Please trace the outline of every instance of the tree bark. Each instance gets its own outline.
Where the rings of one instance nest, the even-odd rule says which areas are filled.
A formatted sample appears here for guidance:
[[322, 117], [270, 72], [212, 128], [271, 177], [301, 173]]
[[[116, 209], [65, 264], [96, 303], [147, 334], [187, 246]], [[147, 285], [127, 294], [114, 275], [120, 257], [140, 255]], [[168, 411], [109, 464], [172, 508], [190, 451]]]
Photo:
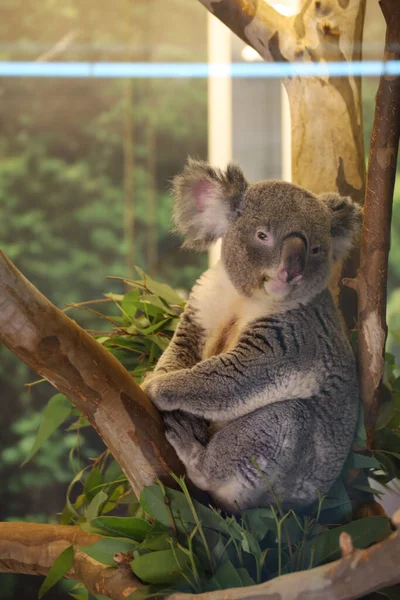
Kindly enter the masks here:
[[124, 82], [124, 112], [123, 135], [123, 154], [124, 158], [123, 167], [123, 183], [124, 205], [124, 230], [126, 259], [127, 277], [131, 279], [135, 279], [135, 173], [135, 131], [134, 108], [134, 81], [130, 78]]
[[[379, 394], [384, 371], [384, 357], [387, 332], [386, 315], [387, 293], [387, 276], [393, 196], [395, 182], [400, 131], [400, 77], [384, 75], [381, 77], [376, 99], [376, 107], [371, 142], [362, 236], [360, 268], [358, 277], [349, 284], [357, 289], [359, 298], [359, 366], [361, 393], [365, 411], [365, 419], [370, 444], [379, 410]], [[400, 6], [398, 0], [381, 0], [380, 5], [386, 21], [387, 29], [384, 58], [384, 62], [391, 60], [400, 60]]]
[[[363, 203], [365, 184], [365, 170], [361, 102], [361, 85], [360, 78], [319, 76], [315, 77], [292, 77], [284, 81], [288, 94], [291, 114], [292, 146], [292, 170], [293, 182], [304, 187], [317, 194], [325, 192], [337, 191], [343, 195], [349, 195], [358, 202]], [[300, 13], [293, 17], [285, 17], [278, 13], [263, 0], [198, 0], [243, 40], [255, 49], [267, 61], [302, 63], [328, 62], [333, 61], [347, 62], [361, 59], [361, 43], [366, 0], [303, 0]], [[357, 297], [351, 289], [343, 288], [340, 293], [339, 305], [348, 329], [355, 327], [357, 312]], [[356, 251], [346, 262], [342, 273], [347, 277], [355, 276], [358, 264], [358, 255]], [[331, 288], [334, 296], [338, 300], [341, 265], [337, 265]]]
[[[253, 600], [257, 599], [288, 600], [351, 600], [380, 589], [400, 583], [400, 535], [398, 531], [384, 541], [364, 550], [354, 550], [350, 535], [342, 533], [339, 542], [342, 555], [342, 559], [310, 570], [297, 572], [279, 577], [259, 585], [215, 591], [196, 595], [180, 593], [172, 593], [168, 600]], [[88, 545], [99, 538], [83, 532], [77, 527], [23, 523], [1, 523], [0, 528], [0, 572], [8, 572], [38, 574], [46, 574], [59, 554], [70, 545]], [[142, 586], [127, 570], [110, 568], [91, 559], [80, 550], [76, 550], [73, 568], [66, 577], [83, 582], [91, 592], [104, 594], [113, 600], [125, 600], [129, 594]], [[394, 516], [392, 520], [396, 527], [400, 527], [400, 509]]]
[[67, 578], [83, 583], [92, 594], [102, 594], [114, 600], [125, 600], [128, 595], [144, 586], [134, 576], [130, 569], [109, 567], [91, 558], [82, 551], [78, 546], [89, 546], [102, 538], [85, 532], [77, 526], [68, 526], [27, 523], [17, 523], [0, 523], [0, 572], [40, 575], [46, 575], [59, 555], [69, 546], [74, 546], [74, 557], [72, 569], [67, 574]]
[[158, 477], [173, 487], [169, 471], [179, 474], [183, 468], [173, 449], [165, 439], [162, 422], [158, 412], [141, 389], [120, 363], [102, 346], [61, 311], [53, 305], [25, 278], [7, 258], [4, 253], [0, 252], [0, 340], [19, 358], [52, 384], [57, 390], [66, 395], [89, 420], [124, 471], [134, 492], [138, 495], [143, 487], [152, 483]]

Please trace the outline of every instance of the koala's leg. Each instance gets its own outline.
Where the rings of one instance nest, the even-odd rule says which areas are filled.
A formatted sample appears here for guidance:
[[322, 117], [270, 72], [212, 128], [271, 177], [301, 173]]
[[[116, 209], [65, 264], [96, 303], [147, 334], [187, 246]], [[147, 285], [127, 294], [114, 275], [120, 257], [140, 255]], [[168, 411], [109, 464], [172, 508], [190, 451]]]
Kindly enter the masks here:
[[178, 456], [185, 466], [192, 481], [202, 489], [206, 489], [200, 480], [196, 481], [196, 475], [201, 477], [201, 474], [197, 467], [202, 463], [204, 454], [210, 439], [209, 432], [209, 422], [202, 418], [180, 411], [171, 411], [173, 412], [163, 413], [166, 437], [174, 448]]
[[185, 465], [190, 479], [199, 487], [209, 492], [223, 508], [233, 511], [254, 506], [267, 506], [279, 498], [283, 506], [302, 509], [317, 501], [319, 495], [325, 495], [339, 475], [348, 452], [351, 429], [345, 408], [339, 430], [332, 427], [330, 407], [326, 402], [315, 398], [299, 400], [290, 400], [269, 405], [229, 423], [207, 441], [205, 430], [197, 429], [201, 422], [193, 420], [193, 415], [185, 415], [174, 424], [171, 418], [172, 413], [167, 414], [167, 436]]
[[249, 505], [249, 493], [254, 501], [254, 484], [259, 478], [258, 473], [250, 459], [247, 465], [241, 464], [241, 456], [243, 452], [242, 442], [237, 445], [239, 431], [243, 429], [247, 430], [246, 419], [241, 419], [237, 422], [231, 424], [210, 438], [208, 422], [203, 419], [181, 411], [175, 411], [163, 414], [166, 430], [166, 437], [175, 449], [179, 457], [185, 466], [189, 477], [198, 487], [211, 493], [215, 498], [220, 506], [232, 511], [237, 511], [240, 507]]

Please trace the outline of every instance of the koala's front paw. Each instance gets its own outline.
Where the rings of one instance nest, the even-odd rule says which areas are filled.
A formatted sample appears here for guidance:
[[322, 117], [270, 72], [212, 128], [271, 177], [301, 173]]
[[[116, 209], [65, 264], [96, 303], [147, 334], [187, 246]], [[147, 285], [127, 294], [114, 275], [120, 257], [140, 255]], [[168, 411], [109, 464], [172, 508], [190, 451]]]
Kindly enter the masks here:
[[155, 406], [162, 411], [172, 411], [181, 408], [180, 403], [178, 398], [178, 394], [174, 393], [173, 386], [171, 383], [171, 375], [166, 374], [153, 378], [145, 387], [145, 391], [148, 395]]

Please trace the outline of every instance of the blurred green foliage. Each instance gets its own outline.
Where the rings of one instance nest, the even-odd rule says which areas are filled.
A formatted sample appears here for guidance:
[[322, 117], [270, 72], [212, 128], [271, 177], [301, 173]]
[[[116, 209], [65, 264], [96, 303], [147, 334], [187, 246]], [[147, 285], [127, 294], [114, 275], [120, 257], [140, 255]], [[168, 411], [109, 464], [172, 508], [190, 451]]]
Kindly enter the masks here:
[[[0, 87], [0, 246], [29, 279], [58, 306], [103, 297], [104, 290], [117, 294], [124, 291], [123, 281], [105, 280], [108, 275], [127, 277], [127, 247], [124, 231], [124, 137], [126, 133], [126, 82], [121, 80], [1, 78]], [[178, 0], [144, 0], [107, 2], [103, 0], [68, 0], [61, 5], [49, 0], [3, 1], [0, 7], [0, 60], [135, 61], [200, 61], [206, 58], [206, 11], [196, 4]], [[188, 151], [205, 159], [207, 148], [206, 80], [134, 81], [131, 101], [135, 167], [133, 172], [135, 217], [135, 262], [147, 269], [149, 231], [154, 232], [156, 260], [151, 272], [181, 288], [188, 288], [206, 265], [206, 257], [179, 251], [179, 238], [170, 234], [171, 198], [168, 192], [169, 180], [181, 168]], [[24, 383], [36, 379], [35, 375], [4, 348], [0, 348], [1, 397], [3, 402], [0, 457], [0, 519], [56, 520], [70, 476], [68, 455], [79, 433], [57, 431], [28, 465], [20, 468], [40, 420], [39, 413], [51, 394], [51, 387], [47, 384], [24, 389]], [[32, 578], [1, 575], [0, 600], [31, 596], [30, 588], [38, 590]], [[104, 448], [93, 430], [86, 429], [80, 433], [86, 440], [81, 449], [81, 457], [95, 456]], [[87, 328], [94, 324], [94, 317], [89, 312], [76, 311], [71, 315]], [[148, 198], [150, 190], [156, 197], [156, 227], [151, 228]], [[62, 53], [50, 55], [57, 43], [71, 36]], [[155, 165], [153, 176], [149, 178], [148, 165], [151, 156]]]

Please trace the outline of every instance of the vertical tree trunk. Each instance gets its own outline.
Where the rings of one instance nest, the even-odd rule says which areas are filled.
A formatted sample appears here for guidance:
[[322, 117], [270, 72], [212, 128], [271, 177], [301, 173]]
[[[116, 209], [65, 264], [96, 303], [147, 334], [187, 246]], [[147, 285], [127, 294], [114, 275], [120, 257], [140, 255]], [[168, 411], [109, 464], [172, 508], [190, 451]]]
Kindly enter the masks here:
[[[155, 127], [156, 101], [156, 96], [152, 80], [150, 78], [147, 83], [147, 107], [148, 111], [147, 126], [147, 183], [148, 224], [147, 249], [147, 257], [148, 271], [153, 274], [157, 274], [157, 232], [156, 209], [157, 196], [156, 181], [156, 131]], [[153, 24], [155, 4], [153, 0], [146, 0], [146, 26], [147, 34], [146, 36], [148, 48], [146, 54], [147, 61], [151, 62], [152, 58], [153, 40]]]
[[157, 191], [156, 186], [156, 134], [154, 124], [154, 118], [153, 111], [154, 103], [152, 82], [149, 82], [148, 90], [149, 98], [149, 105], [151, 112], [149, 116], [147, 128], [147, 179], [148, 183], [147, 190], [148, 214], [148, 229], [147, 252], [148, 272], [157, 275], [157, 233], [156, 210]]
[[[377, 96], [369, 159], [368, 178], [362, 237], [360, 269], [358, 276], [353, 285], [357, 290], [359, 297], [359, 361], [361, 393], [365, 411], [365, 417], [369, 442], [372, 443], [373, 433], [379, 409], [379, 393], [384, 371], [384, 355], [387, 332], [386, 317], [387, 289], [387, 275], [393, 195], [395, 182], [400, 131], [400, 76], [382, 75], [380, 81]], [[386, 21], [387, 27], [384, 62], [391, 60], [400, 61], [400, 4], [398, 0], [381, 0], [380, 4]]]
[[[353, 77], [327, 77], [288, 78], [285, 83], [289, 98], [292, 126], [292, 173], [294, 182], [318, 194], [328, 191], [336, 191], [343, 195], [350, 195], [356, 202], [363, 203], [365, 188], [365, 155], [364, 151], [361, 94], [361, 79]], [[365, 10], [365, 0], [351, 2], [304, 1], [300, 14], [294, 20], [297, 42], [291, 60], [299, 60], [347, 62], [361, 60], [362, 35]], [[357, 323], [357, 296], [351, 289], [344, 287], [339, 288], [342, 267], [341, 263], [336, 266], [331, 282], [331, 290], [335, 298], [339, 298], [339, 305], [347, 327], [351, 330]], [[342, 276], [351, 277], [356, 274], [359, 261], [359, 251], [355, 249], [343, 266]]]
[[124, 160], [123, 177], [124, 199], [124, 232], [126, 257], [127, 277], [131, 279], [135, 279], [135, 258], [134, 254], [135, 246], [135, 216], [134, 181], [135, 163], [134, 140], [134, 99], [133, 101], [134, 88], [133, 79], [127, 79], [124, 88], [124, 115], [123, 150]]

